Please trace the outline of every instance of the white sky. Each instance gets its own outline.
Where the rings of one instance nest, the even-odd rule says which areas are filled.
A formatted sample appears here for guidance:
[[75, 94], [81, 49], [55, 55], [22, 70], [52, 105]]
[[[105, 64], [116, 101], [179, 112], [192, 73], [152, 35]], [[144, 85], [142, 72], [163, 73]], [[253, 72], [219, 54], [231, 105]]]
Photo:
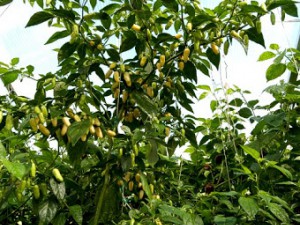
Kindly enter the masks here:
[[[0, 61], [9, 62], [12, 57], [20, 57], [20, 65], [25, 66], [30, 64], [36, 67], [36, 73], [44, 73], [55, 70], [57, 63], [57, 53], [52, 50], [56, 44], [44, 45], [47, 40], [54, 32], [54, 28], [49, 28], [46, 23], [25, 29], [25, 26], [32, 14], [39, 10], [38, 7], [32, 8], [28, 3], [25, 5], [20, 1], [14, 1], [9, 7], [5, 6], [0, 8]], [[234, 84], [238, 86], [242, 89], [250, 90], [254, 96], [260, 98], [263, 90], [267, 85], [265, 77], [265, 72], [270, 62], [264, 63], [256, 61], [258, 57], [265, 49], [258, 45], [251, 43], [249, 47], [249, 52], [247, 57], [240, 45], [234, 45], [229, 51], [229, 55], [224, 58], [227, 65], [227, 79], [225, 76], [225, 63], [221, 64], [222, 71], [212, 73], [215, 83], [212, 82], [210, 78], [200, 75], [199, 80], [204, 83], [211, 84], [219, 84], [220, 80], [220, 73], [224, 81], [230, 86]], [[272, 43], [279, 43], [282, 48], [291, 47], [295, 47], [297, 43], [299, 35], [299, 22], [285, 22], [277, 21], [276, 25], [272, 26], [269, 20], [269, 16], [266, 16], [263, 21], [263, 30], [267, 47]], [[21, 83], [16, 82], [13, 85], [19, 95], [32, 96], [35, 87], [35, 83], [26, 79]], [[210, 8], [216, 5], [221, 0], [203, 1], [202, 6]], [[0, 94], [6, 94], [6, 90], [0, 82]], [[295, 20], [295, 18], [287, 18], [288, 21]]]

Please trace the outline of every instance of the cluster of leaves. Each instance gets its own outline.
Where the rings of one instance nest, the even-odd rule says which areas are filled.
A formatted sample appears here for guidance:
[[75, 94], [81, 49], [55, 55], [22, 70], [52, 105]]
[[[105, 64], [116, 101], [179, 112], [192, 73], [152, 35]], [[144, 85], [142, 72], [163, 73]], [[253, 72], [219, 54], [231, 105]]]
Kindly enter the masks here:
[[[21, 221], [26, 224], [186, 224], [273, 224], [299, 222], [297, 197], [299, 188], [296, 164], [297, 134], [298, 126], [297, 105], [298, 95], [297, 86], [284, 84], [268, 89], [275, 99], [271, 107], [279, 106], [279, 110], [274, 110], [264, 117], [255, 116], [258, 100], [245, 101], [244, 92], [237, 88], [212, 91], [208, 86], [198, 85], [198, 77], [201, 73], [208, 76], [213, 66], [219, 68], [221, 47], [226, 55], [231, 43], [236, 39], [247, 52], [249, 40], [264, 45], [260, 17], [270, 14], [273, 22], [274, 16], [270, 10], [280, 7], [283, 14], [295, 15], [294, 1], [268, 1], [260, 6], [255, 0], [249, 4], [238, 0], [225, 0], [213, 9], [202, 8], [198, 1], [166, 1], [120, 0], [101, 2], [95, 0], [83, 1], [54, 1], [30, 0], [31, 5], [36, 3], [42, 8], [27, 22], [27, 28], [48, 21], [49, 25], [60, 29], [47, 40], [46, 45], [70, 37], [58, 50], [58, 72], [35, 76], [33, 66], [17, 69], [18, 58], [12, 59], [10, 64], [0, 63], [0, 77], [10, 94], [0, 97], [0, 154], [1, 168], [0, 220], [4, 225]], [[214, 113], [211, 119], [198, 118], [194, 115], [183, 115], [184, 109], [193, 113], [192, 105], [198, 89], [205, 90], [201, 98], [212, 93], [216, 98], [211, 103], [211, 108]], [[33, 99], [18, 95], [11, 87], [16, 79], [32, 79], [37, 79], [36, 92]], [[187, 150], [191, 156], [190, 162], [174, 156], [175, 149], [187, 143], [191, 146]], [[257, 123], [250, 141], [244, 131], [247, 120]], [[220, 99], [215, 93], [221, 90], [227, 95]], [[267, 72], [267, 77], [275, 78], [278, 74]], [[0, 6], [8, 4], [12, 1], [1, 1]], [[269, 53], [260, 59], [272, 58]], [[275, 63], [283, 65], [278, 58]]]

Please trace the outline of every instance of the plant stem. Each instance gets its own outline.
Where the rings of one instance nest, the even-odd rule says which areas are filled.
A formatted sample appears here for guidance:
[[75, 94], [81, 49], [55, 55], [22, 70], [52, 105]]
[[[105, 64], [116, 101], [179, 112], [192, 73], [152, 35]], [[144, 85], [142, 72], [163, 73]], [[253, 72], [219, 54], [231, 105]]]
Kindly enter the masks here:
[[107, 163], [105, 168], [105, 172], [104, 183], [101, 189], [101, 192], [97, 203], [95, 215], [93, 223], [93, 225], [98, 225], [99, 218], [102, 211], [102, 209], [104, 202], [104, 198], [109, 185], [110, 179], [109, 171], [110, 167], [109, 162], [108, 164], [111, 155], [111, 151], [113, 144], [113, 140], [111, 139], [109, 140], [110, 144], [110, 149], [108, 153], [107, 159]]
[[98, 224], [99, 216], [100, 218], [100, 213], [101, 213], [104, 201], [104, 197], [106, 192], [109, 185], [109, 176], [108, 167], [107, 165], [106, 169], [104, 185], [103, 184], [101, 192], [99, 198], [99, 199], [97, 203], [95, 216], [94, 218], [93, 225], [97, 225]]

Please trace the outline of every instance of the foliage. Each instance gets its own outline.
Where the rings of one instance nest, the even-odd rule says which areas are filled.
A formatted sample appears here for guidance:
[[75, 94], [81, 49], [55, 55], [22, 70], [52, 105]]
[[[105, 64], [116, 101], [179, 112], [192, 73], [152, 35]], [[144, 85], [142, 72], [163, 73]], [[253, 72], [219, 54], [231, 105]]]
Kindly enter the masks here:
[[[197, 1], [138, 0], [112, 1], [55, 1], [30, 0], [31, 5], [38, 4], [42, 10], [34, 14], [27, 23], [27, 28], [45, 22], [59, 29], [45, 42], [67, 41], [57, 49], [58, 71], [36, 76], [33, 65], [18, 69], [19, 58], [13, 58], [9, 64], [0, 62], [0, 77], [8, 91], [8, 95], [0, 97], [0, 157], [1, 165], [0, 220], [2, 224], [12, 224], [21, 221], [25, 224], [224, 224], [297, 224], [299, 220], [299, 179], [297, 163], [299, 159], [299, 146], [298, 85], [287, 83], [281, 83], [266, 89], [275, 99], [269, 106], [259, 106], [258, 100], [246, 101], [247, 91], [242, 91], [238, 87], [213, 90], [197, 81], [203, 75], [209, 76], [212, 67], [219, 68], [221, 48], [226, 55], [230, 46], [235, 39], [247, 52], [249, 40], [264, 46], [260, 18], [268, 14], [274, 23], [274, 9], [280, 8], [283, 20], [285, 13], [295, 17], [297, 10], [293, 1], [268, 1], [260, 5], [255, 1], [224, 0], [214, 9], [202, 8]], [[297, 71], [298, 52], [293, 49], [280, 52], [276, 45], [272, 45], [271, 50], [262, 54], [258, 60], [266, 60], [277, 56], [267, 71], [267, 79], [271, 80], [281, 75], [287, 67], [290, 71]], [[33, 99], [17, 95], [11, 87], [15, 80], [37, 78], [36, 91]], [[198, 118], [191, 107], [198, 98], [202, 99], [208, 96], [213, 96], [210, 106], [213, 113], [212, 118]], [[192, 160], [185, 160], [173, 154], [178, 147], [185, 148]], [[250, 122], [256, 124], [249, 138], [246, 132], [246, 125]], [[255, 111], [264, 109], [268, 113], [264, 116], [257, 116]], [[8, 4], [12, 1], [1, 1], [0, 6]]]

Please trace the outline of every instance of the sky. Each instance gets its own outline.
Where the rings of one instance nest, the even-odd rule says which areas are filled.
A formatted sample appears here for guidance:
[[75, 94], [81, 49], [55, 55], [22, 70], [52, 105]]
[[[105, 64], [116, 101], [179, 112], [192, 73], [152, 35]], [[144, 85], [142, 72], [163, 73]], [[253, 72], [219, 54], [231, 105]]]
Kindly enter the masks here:
[[[19, 57], [21, 66], [31, 65], [35, 66], [35, 71], [38, 73], [54, 72], [57, 65], [57, 53], [52, 50], [56, 46], [55, 44], [43, 45], [54, 32], [54, 28], [49, 28], [46, 23], [27, 28], [25, 26], [29, 19], [40, 8], [36, 7], [32, 8], [27, 2], [24, 6], [23, 1], [14, 1], [10, 6], [0, 7], [0, 61], [9, 62], [11, 58]], [[266, 49], [254, 43], [250, 43], [248, 55], [245, 55], [244, 51], [241, 46], [235, 43], [229, 51], [229, 55], [223, 58], [221, 66], [221, 70], [212, 72], [210, 78], [200, 75], [199, 80], [203, 83], [215, 86], [220, 85], [221, 81], [220, 77], [222, 77], [222, 83], [231, 86], [235, 84], [242, 89], [246, 89], [252, 91], [254, 97], [261, 97], [262, 92], [268, 84], [265, 77], [265, 72], [268, 66], [271, 62], [262, 63], [257, 61], [259, 55]], [[283, 49], [287, 47], [295, 47], [297, 43], [300, 29], [299, 22], [294, 22], [296, 18], [287, 18], [287, 22], [277, 21], [275, 26], [272, 26], [267, 15], [263, 20], [263, 30], [267, 47], [272, 43], [279, 43]], [[35, 84], [33, 81], [24, 79], [23, 82], [17, 82], [12, 84], [19, 95], [32, 96]], [[211, 8], [218, 4], [221, 0], [206, 0], [201, 3], [203, 7]], [[0, 94], [5, 94], [6, 90], [0, 82]]]

